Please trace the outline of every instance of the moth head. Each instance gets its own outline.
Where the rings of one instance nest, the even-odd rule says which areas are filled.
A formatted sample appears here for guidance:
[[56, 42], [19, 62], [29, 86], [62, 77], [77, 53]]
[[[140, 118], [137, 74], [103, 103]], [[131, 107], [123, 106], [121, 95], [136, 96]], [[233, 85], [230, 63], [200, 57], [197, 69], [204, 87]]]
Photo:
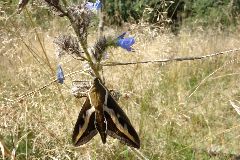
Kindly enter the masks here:
[[93, 81], [93, 83], [89, 91], [88, 95], [90, 99], [91, 103], [94, 107], [101, 106], [105, 103], [106, 99], [105, 101], [106, 96], [108, 93], [107, 89], [105, 87], [102, 83], [102, 82], [99, 78], [95, 78]]
[[102, 83], [101, 79], [100, 79], [96, 77], [93, 82], [93, 85], [97, 85], [102, 84]]

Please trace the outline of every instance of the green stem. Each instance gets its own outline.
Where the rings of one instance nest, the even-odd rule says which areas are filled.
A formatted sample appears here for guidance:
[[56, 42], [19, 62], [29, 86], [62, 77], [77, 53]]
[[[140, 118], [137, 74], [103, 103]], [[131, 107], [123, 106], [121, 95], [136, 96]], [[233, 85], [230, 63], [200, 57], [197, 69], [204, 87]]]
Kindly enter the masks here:
[[80, 37], [81, 37], [81, 35], [78, 28], [75, 24], [71, 17], [69, 15], [68, 17], [75, 32], [81, 45], [83, 50], [86, 55], [87, 60], [96, 77], [101, 79], [100, 76], [99, 72], [98, 71], [98, 67], [99, 69], [98, 65], [94, 64], [90, 55], [90, 54], [87, 49], [87, 46]]
[[66, 0], [62, 0], [63, 3], [66, 8], [68, 5]]

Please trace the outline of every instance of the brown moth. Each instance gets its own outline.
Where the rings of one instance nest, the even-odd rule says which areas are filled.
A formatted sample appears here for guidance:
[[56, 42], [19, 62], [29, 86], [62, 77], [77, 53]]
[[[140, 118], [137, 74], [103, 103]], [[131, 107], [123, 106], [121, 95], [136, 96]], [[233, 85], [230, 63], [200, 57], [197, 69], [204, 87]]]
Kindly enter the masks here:
[[74, 129], [72, 137], [73, 144], [76, 146], [82, 145], [86, 143], [92, 139], [98, 132], [101, 137], [103, 143], [107, 143], [106, 142], [107, 135], [120, 140], [120, 142], [125, 144], [136, 148], [140, 148], [140, 141], [138, 135], [133, 127], [130, 122], [130, 121], [124, 112], [113, 98], [108, 89], [102, 84], [100, 79], [95, 78], [93, 84], [89, 90], [88, 95], [84, 103], [80, 112], [76, 123]]

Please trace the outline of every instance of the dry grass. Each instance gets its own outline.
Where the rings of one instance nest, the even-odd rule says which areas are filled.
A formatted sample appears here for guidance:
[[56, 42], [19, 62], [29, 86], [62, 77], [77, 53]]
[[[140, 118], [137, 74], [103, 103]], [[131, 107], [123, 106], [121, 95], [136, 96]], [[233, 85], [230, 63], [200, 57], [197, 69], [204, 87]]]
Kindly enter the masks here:
[[[139, 152], [149, 159], [228, 159], [240, 154], [239, 124], [240, 118], [230, 104], [228, 100], [239, 100], [240, 91], [239, 84], [239, 62], [237, 53], [199, 61], [177, 62], [162, 64], [143, 64], [124, 66], [104, 67], [104, 73], [107, 86], [121, 91], [123, 95], [119, 102], [128, 115], [140, 136], [141, 142], [141, 148]], [[70, 93], [71, 81], [84, 79], [88, 77], [81, 75], [75, 75], [67, 78], [64, 85], [55, 84], [29, 97], [18, 103], [12, 104], [11, 101], [21, 95], [32, 91], [48, 83], [53, 77], [44, 57], [43, 50], [39, 44], [34, 29], [17, 28], [17, 22], [8, 23], [1, 28], [0, 67], [0, 99], [1, 103], [0, 110], [0, 127], [1, 139], [11, 151], [18, 142], [17, 159], [144, 159], [137, 152], [121, 144], [116, 140], [109, 138], [106, 145], [102, 144], [98, 135], [86, 145], [76, 148], [71, 145], [71, 133], [83, 100], [74, 98]], [[181, 32], [179, 36], [175, 36], [169, 33], [160, 33], [135, 27], [132, 33], [136, 36], [136, 53], [128, 53], [119, 48], [110, 50], [110, 60], [120, 60], [124, 62], [136, 60], [145, 60], [174, 57], [174, 56], [201, 55], [240, 47], [239, 33], [223, 33], [212, 30], [206, 31], [198, 30], [193, 32], [186, 29]], [[56, 61], [53, 43], [53, 37], [58, 34], [58, 27], [46, 32], [38, 28], [37, 32], [50, 60], [52, 68], [56, 68]], [[65, 57], [62, 61], [65, 74], [82, 69], [82, 63], [69, 57]], [[58, 88], [59, 86], [64, 98], [60, 94]], [[32, 56], [35, 51], [36, 55]]]

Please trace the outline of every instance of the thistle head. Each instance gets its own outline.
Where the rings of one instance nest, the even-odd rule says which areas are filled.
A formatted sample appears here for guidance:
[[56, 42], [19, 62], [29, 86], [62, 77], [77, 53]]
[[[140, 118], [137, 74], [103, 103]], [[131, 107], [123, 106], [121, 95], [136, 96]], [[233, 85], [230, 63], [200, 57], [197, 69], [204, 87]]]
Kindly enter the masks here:
[[78, 5], [74, 5], [68, 8], [67, 11], [69, 16], [71, 17], [70, 20], [73, 26], [73, 27], [77, 32], [80, 39], [85, 46], [87, 46], [87, 40], [88, 30], [91, 20], [93, 14], [90, 10], [86, 9], [85, 4], [82, 4]]
[[77, 57], [81, 57], [83, 56], [83, 52], [82, 52], [78, 42], [78, 39], [77, 38], [70, 35], [61, 35], [56, 38], [55, 37], [54, 43], [56, 44], [57, 52], [57, 57], [60, 58], [64, 55], [67, 54], [72, 54], [76, 56]]
[[107, 59], [108, 55], [107, 54], [106, 49], [110, 46], [108, 42], [109, 40], [104, 36], [102, 37], [99, 38], [99, 39], [91, 49], [91, 52], [92, 56], [96, 62], [99, 62], [103, 60]]

